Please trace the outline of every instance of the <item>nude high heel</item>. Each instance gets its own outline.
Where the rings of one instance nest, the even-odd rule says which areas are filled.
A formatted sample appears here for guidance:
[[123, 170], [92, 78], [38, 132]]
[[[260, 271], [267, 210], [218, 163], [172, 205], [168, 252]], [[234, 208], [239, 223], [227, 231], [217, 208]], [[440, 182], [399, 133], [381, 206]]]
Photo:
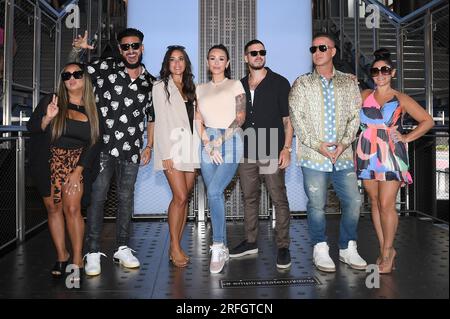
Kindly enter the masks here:
[[392, 272], [395, 268], [395, 265], [396, 251], [392, 246], [389, 250], [389, 255], [387, 256], [382, 257], [381, 263], [379, 265], [379, 273], [382, 274], [388, 274]]

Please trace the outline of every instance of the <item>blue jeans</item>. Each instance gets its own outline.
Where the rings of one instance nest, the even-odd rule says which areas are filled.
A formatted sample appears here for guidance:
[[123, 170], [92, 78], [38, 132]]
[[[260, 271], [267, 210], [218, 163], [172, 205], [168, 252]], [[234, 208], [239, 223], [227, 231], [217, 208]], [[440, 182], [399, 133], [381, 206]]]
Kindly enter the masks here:
[[313, 170], [302, 166], [305, 193], [308, 197], [307, 212], [307, 217], [310, 237], [314, 246], [317, 243], [327, 241], [326, 230], [325, 207], [327, 200], [327, 191], [330, 178], [334, 189], [341, 202], [342, 214], [340, 225], [339, 244], [339, 249], [346, 249], [348, 245], [348, 241], [357, 239], [357, 228], [360, 212], [361, 200], [357, 182], [356, 174], [353, 168], [337, 171], [333, 167], [333, 172], [325, 172]]
[[[243, 145], [241, 137], [236, 133], [234, 136], [224, 143], [220, 149], [224, 163], [217, 165], [211, 161], [203, 146], [201, 148], [201, 171], [207, 190], [207, 196], [211, 218], [213, 233], [213, 243], [226, 243], [226, 227], [225, 206], [224, 191], [235, 175], [241, 158], [243, 153]], [[225, 130], [207, 128], [207, 133], [211, 140], [217, 137], [219, 131], [222, 135]]]
[[134, 207], [134, 189], [139, 167], [139, 165], [126, 161], [115, 158], [102, 152], [100, 155], [100, 166], [102, 168], [92, 186], [91, 201], [90, 205], [87, 210], [87, 219], [86, 244], [89, 252], [96, 252], [100, 251], [100, 239], [103, 225], [104, 205], [110, 185], [111, 179], [115, 171], [116, 175], [118, 206], [116, 220], [116, 246], [128, 245], [129, 237], [129, 228]]

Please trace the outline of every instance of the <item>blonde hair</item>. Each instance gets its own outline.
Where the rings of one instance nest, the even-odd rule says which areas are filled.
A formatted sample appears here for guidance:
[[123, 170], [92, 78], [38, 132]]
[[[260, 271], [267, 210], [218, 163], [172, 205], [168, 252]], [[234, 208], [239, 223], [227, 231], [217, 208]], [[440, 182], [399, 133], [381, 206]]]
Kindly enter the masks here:
[[[92, 83], [90, 79], [90, 76], [85, 67], [79, 63], [69, 63], [64, 66], [63, 71], [70, 65], [77, 65], [83, 72], [84, 84], [83, 97], [84, 106], [88, 120], [90, 124], [90, 134], [91, 140], [90, 144], [91, 146], [96, 143], [99, 137], [99, 124], [98, 115]], [[58, 88], [58, 102], [59, 112], [52, 121], [52, 141], [57, 140], [64, 133], [68, 109], [69, 99], [68, 90], [60, 77]]]

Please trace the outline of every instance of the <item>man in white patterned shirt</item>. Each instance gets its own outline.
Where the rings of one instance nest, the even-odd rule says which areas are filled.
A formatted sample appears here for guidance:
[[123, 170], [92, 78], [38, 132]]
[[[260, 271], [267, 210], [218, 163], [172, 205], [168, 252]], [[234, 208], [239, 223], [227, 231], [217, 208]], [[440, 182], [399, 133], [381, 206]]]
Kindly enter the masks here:
[[299, 77], [294, 83], [290, 93], [289, 100], [291, 120], [297, 135], [300, 147], [299, 158], [302, 169], [305, 192], [308, 198], [307, 213], [309, 232], [314, 247], [313, 256], [313, 262], [318, 269], [327, 272], [332, 272], [336, 270], [335, 265], [329, 254], [329, 248], [327, 244], [325, 210], [327, 191], [330, 179], [342, 205], [342, 214], [340, 226], [339, 248], [339, 259], [354, 269], [364, 270], [368, 264], [358, 255], [356, 241], [361, 201], [358, 189], [356, 174], [353, 165], [353, 155], [351, 144], [356, 137], [359, 125], [359, 112], [361, 104], [361, 99], [356, 79], [353, 75], [340, 72], [334, 69], [332, 58], [336, 53], [335, 42], [329, 34], [319, 34], [314, 37], [310, 50], [315, 68], [313, 72]]
[[[100, 252], [100, 239], [103, 223], [103, 217], [104, 205], [112, 176], [116, 174], [118, 205], [116, 223], [116, 245], [117, 249], [113, 257], [114, 261], [128, 268], [136, 268], [140, 266], [139, 260], [132, 254], [132, 249], [128, 247], [130, 222], [134, 206], [134, 188], [140, 163], [146, 165], [150, 160], [153, 142], [154, 112], [152, 102], [152, 84], [154, 77], [147, 71], [142, 63], [142, 57], [144, 49], [143, 40], [144, 36], [142, 32], [136, 29], [128, 28], [118, 34], [119, 49], [121, 56], [120, 60], [112, 58], [97, 60], [89, 64], [87, 68], [92, 78], [102, 131], [103, 146], [100, 155], [100, 171], [92, 186], [91, 201], [87, 211], [87, 232], [86, 240], [87, 248], [85, 273], [92, 276], [100, 274], [101, 270], [100, 261], [100, 256], [105, 254]], [[78, 36], [74, 41], [72, 51], [77, 54], [83, 49], [93, 49], [87, 42], [87, 32], [84, 37]], [[141, 151], [145, 126], [147, 126], [147, 144]]]

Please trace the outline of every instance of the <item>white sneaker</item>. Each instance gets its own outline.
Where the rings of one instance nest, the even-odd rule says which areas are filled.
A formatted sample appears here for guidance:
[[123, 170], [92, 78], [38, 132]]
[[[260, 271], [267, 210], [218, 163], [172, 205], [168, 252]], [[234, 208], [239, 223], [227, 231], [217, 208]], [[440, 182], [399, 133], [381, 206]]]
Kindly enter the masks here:
[[84, 257], [85, 261], [86, 259], [85, 267], [84, 267], [86, 275], [93, 276], [99, 275], [101, 273], [101, 269], [100, 258], [102, 256], [106, 257], [107, 256], [103, 253], [99, 252], [95, 253], [87, 253]]
[[348, 244], [348, 248], [346, 249], [340, 249], [339, 252], [339, 260], [349, 265], [351, 268], [359, 270], [365, 270], [367, 267], [367, 262], [363, 259], [360, 256], [357, 251], [357, 246], [356, 241], [349, 241]]
[[140, 266], [140, 262], [139, 261], [132, 253], [133, 252], [137, 252], [126, 246], [120, 246], [116, 252], [114, 253], [113, 258], [114, 262], [118, 263], [122, 265], [127, 268], [136, 268]]
[[326, 272], [335, 272], [336, 270], [335, 265], [332, 259], [330, 258], [329, 253], [329, 247], [326, 242], [319, 242], [321, 243], [317, 243], [314, 247], [313, 254], [313, 261], [315, 266], [320, 270]]
[[225, 262], [229, 260], [229, 251], [227, 247], [225, 247], [223, 243], [219, 243], [221, 244], [213, 244], [210, 248], [211, 255], [210, 268], [210, 272], [215, 274], [221, 272], [225, 264]]

